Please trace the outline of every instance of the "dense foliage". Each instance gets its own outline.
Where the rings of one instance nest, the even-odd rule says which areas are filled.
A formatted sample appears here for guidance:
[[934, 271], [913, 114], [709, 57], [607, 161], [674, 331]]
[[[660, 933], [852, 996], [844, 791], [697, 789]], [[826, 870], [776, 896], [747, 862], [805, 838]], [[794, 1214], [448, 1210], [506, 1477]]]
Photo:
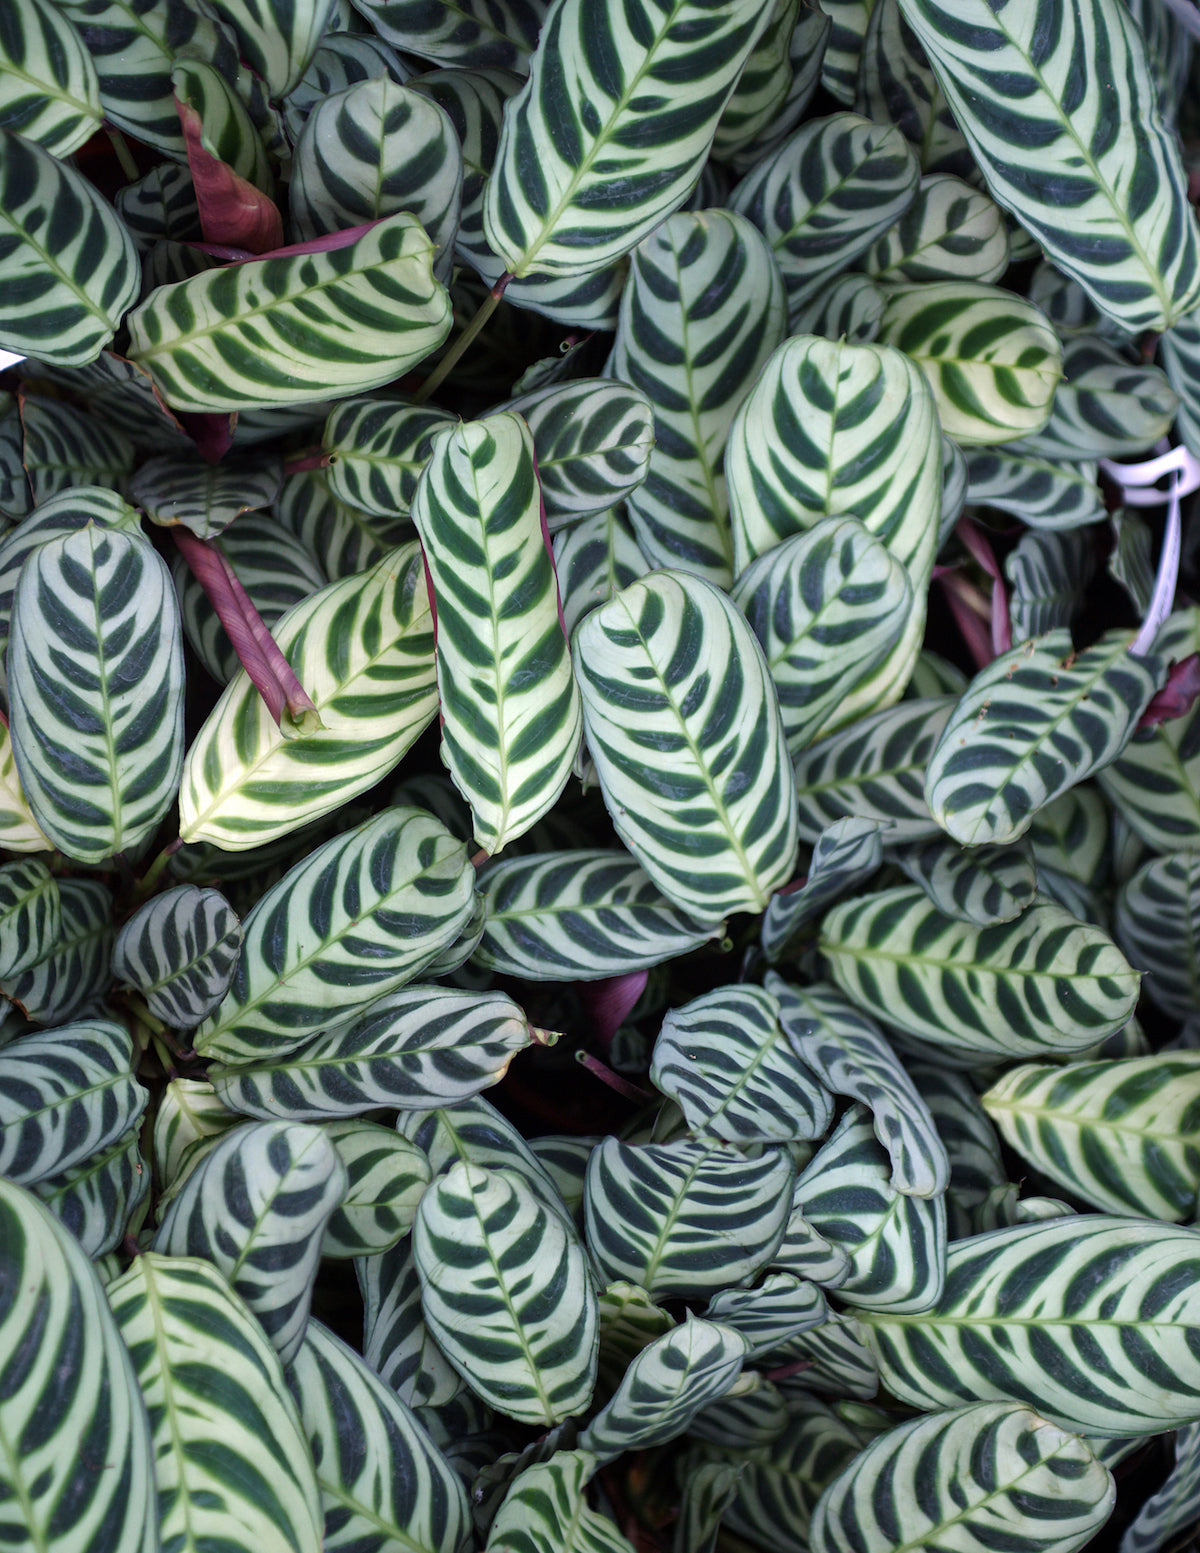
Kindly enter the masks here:
[[0, 1545], [46, 1553], [863, 1553], [1189, 1547], [1200, 1515], [1200, 628], [1184, 512], [1200, 478], [1200, 228], [1188, 199], [1198, 12], [1142, 0], [352, 0], [7, 0], [0, 13], [0, 345], [18, 356], [0, 407]]

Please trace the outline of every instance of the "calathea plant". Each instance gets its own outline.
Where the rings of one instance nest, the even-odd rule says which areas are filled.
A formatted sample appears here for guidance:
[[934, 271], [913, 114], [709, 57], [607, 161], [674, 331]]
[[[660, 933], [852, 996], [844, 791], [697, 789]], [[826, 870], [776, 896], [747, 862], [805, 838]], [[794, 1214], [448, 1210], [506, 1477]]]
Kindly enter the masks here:
[[0, 343], [17, 357], [0, 408], [0, 1544], [39, 1552], [796, 1553], [1184, 1548], [1200, 1518], [1200, 961], [1200, 626], [1183, 517], [1200, 471], [1200, 235], [1187, 193], [1195, 120], [1194, 11], [1155, 0], [553, 0], [9, 0], [0, 19]]

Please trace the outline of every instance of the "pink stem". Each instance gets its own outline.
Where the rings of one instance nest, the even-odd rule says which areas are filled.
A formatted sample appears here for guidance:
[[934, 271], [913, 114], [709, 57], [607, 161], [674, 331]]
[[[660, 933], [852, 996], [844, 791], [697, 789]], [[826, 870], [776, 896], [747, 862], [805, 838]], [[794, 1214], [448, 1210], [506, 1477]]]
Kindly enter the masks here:
[[578, 1062], [590, 1073], [616, 1092], [629, 1099], [642, 1104], [654, 1097], [648, 1092], [631, 1083], [608, 1067], [598, 1059], [578, 1050], [575, 1055]]

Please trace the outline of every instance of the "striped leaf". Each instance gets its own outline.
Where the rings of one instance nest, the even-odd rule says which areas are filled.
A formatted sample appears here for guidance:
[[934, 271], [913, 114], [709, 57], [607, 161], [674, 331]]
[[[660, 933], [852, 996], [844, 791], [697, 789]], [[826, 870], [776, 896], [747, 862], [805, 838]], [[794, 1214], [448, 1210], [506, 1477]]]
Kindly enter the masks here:
[[1076, 654], [1068, 631], [1060, 628], [1005, 652], [977, 674], [948, 721], [927, 769], [926, 794], [931, 812], [952, 838], [964, 845], [1011, 842], [1027, 832], [1036, 812], [1064, 791], [1112, 762], [1129, 742], [1162, 677], [1161, 658], [1132, 656], [1128, 632], [1110, 632], [1093, 646]]
[[[782, 725], [764, 660], [742, 616], [713, 585], [682, 572], [659, 572], [630, 586], [611, 603], [591, 613], [575, 631], [573, 655], [582, 693], [587, 741], [616, 831], [669, 900], [702, 921], [713, 923], [731, 911], [763, 909], [771, 892], [790, 877], [796, 849], [796, 810]], [[646, 748], [672, 754], [669, 774], [643, 759]]]
[[804, 1332], [792, 1340], [773, 1356], [782, 1362], [803, 1364], [803, 1391], [788, 1390], [789, 1407], [794, 1411], [805, 1391], [827, 1392], [839, 1397], [868, 1401], [876, 1395], [880, 1385], [878, 1368], [870, 1351], [859, 1336], [855, 1317], [831, 1312], [827, 1321]]
[[7, 12], [0, 44], [0, 126], [36, 143], [53, 155], [63, 159], [78, 150], [100, 126], [102, 114], [96, 71], [86, 45], [70, 20], [46, 0], [22, 0]]
[[1035, 433], [1046, 423], [1062, 370], [1062, 347], [1038, 308], [1012, 293], [965, 279], [891, 287], [880, 326], [879, 341], [902, 350], [923, 370], [933, 392], [942, 430], [962, 445], [1002, 443]]
[[922, 1197], [899, 1191], [889, 1184], [890, 1158], [873, 1134], [871, 1112], [853, 1104], [796, 1182], [793, 1211], [799, 1211], [816, 1232], [847, 1254], [850, 1268], [837, 1284], [838, 1297], [856, 1308], [911, 1312], [929, 1309], [942, 1295], [947, 1240], [945, 1206], [941, 1194]]
[[588, 1243], [607, 1279], [631, 1279], [654, 1296], [700, 1297], [740, 1281], [772, 1261], [781, 1241], [791, 1206], [793, 1171], [785, 1149], [765, 1147], [756, 1158], [748, 1158], [732, 1147], [699, 1141], [681, 1141], [658, 1145], [629, 1145], [609, 1136], [590, 1155], [585, 1188], [585, 1208]]
[[1111, 520], [1114, 544], [1108, 560], [1108, 572], [1120, 585], [1132, 601], [1137, 612], [1143, 619], [1150, 610], [1155, 584], [1154, 537], [1149, 525], [1134, 510], [1122, 508], [1112, 514]]
[[70, 1019], [92, 999], [104, 993], [111, 984], [111, 956], [114, 934], [114, 904], [110, 891], [97, 879], [60, 879], [59, 888], [62, 917], [62, 934], [37, 960], [5, 980], [4, 992], [32, 1021], [57, 1026]]
[[862, 255], [861, 266], [872, 278], [890, 285], [906, 282], [969, 281], [992, 284], [1002, 277], [1009, 264], [1009, 241], [1001, 210], [988, 196], [954, 176], [939, 174], [922, 178], [913, 201], [899, 219]]
[[187, 461], [173, 453], [144, 462], [129, 485], [129, 498], [144, 510], [152, 521], [166, 526], [180, 524], [201, 538], [213, 538], [243, 514], [270, 505], [278, 495], [282, 472], [277, 461], [228, 461], [216, 466], [199, 458]]
[[1136, 454], [1150, 449], [1168, 431], [1179, 407], [1179, 398], [1161, 369], [1136, 361], [1099, 336], [1084, 334], [1063, 342], [1063, 377], [1055, 392], [1048, 421], [1041, 429], [1025, 440], [1029, 450], [1046, 458], [1075, 460]]
[[931, 1198], [945, 1191], [949, 1176], [947, 1155], [928, 1107], [879, 1028], [828, 984], [818, 983], [800, 988], [769, 972], [766, 985], [779, 1004], [781, 1023], [797, 1056], [830, 1092], [862, 1103], [872, 1114], [876, 1136], [891, 1160], [890, 1186], [897, 1192]]
[[[1015, 214], [1057, 266], [1080, 283], [1098, 307], [1129, 330], [1164, 329], [1195, 306], [1200, 288], [1200, 242], [1186, 199], [1186, 181], [1172, 135], [1156, 111], [1156, 93], [1135, 23], [1119, 0], [1094, 0], [1066, 14], [1044, 0], [1002, 19], [984, 0], [948, 7], [940, 0], [902, 0], [904, 15], [926, 51], [949, 104], [996, 199]], [[1127, 132], [1112, 135], [1118, 121]]]
[[620, 592], [652, 569], [630, 530], [620, 507], [575, 522], [554, 536], [553, 551], [565, 631], [569, 640], [576, 625], [592, 609], [609, 602]]
[[860, 58], [869, 20], [875, 0], [826, 0], [832, 25], [821, 68], [821, 84], [828, 93], [839, 102], [852, 103], [855, 95], [855, 85], [860, 69]]
[[477, 843], [492, 854], [531, 827], [557, 800], [568, 778], [580, 735], [579, 700], [559, 611], [553, 564], [543, 527], [532, 437], [518, 416], [501, 414], [434, 436], [430, 461], [414, 494], [412, 515], [421, 535], [435, 611], [443, 757], [459, 790], [470, 802]]
[[1112, 816], [1099, 792], [1089, 784], [1070, 789], [1038, 812], [1029, 831], [1030, 843], [1040, 876], [1052, 871], [1075, 880], [1093, 890], [1101, 889], [1107, 882], [1109, 835]]
[[105, 1149], [58, 1175], [39, 1181], [31, 1189], [70, 1232], [90, 1258], [94, 1259], [113, 1250], [128, 1232], [135, 1230], [149, 1203], [150, 1173], [137, 1132], [127, 1133]]
[[766, 236], [782, 273], [791, 315], [813, 301], [835, 275], [847, 268], [902, 216], [916, 195], [920, 170], [907, 142], [895, 126], [870, 122], [857, 114], [845, 112], [810, 121], [755, 167], [731, 193], [731, 208], [749, 219]]
[[180, 1029], [194, 1028], [222, 1000], [229, 986], [240, 951], [243, 933], [237, 916], [219, 891], [183, 885], [167, 890], [139, 908], [121, 930], [113, 947], [112, 968], [115, 978], [141, 992], [152, 1014], [168, 1025]]
[[1029, 1063], [1009, 1070], [986, 1092], [982, 1102], [1008, 1144], [1050, 1180], [1101, 1211], [1180, 1222], [1192, 1215], [1200, 1182], [1200, 1152], [1195, 1145], [1196, 1119], [1200, 1105], [1200, 1053], [1183, 1051], [1143, 1058], [1071, 1064], [1064, 1068]]
[[551, 534], [582, 519], [606, 512], [637, 491], [646, 477], [648, 460], [652, 462], [656, 438], [653, 406], [643, 392], [610, 378], [589, 378], [563, 384], [553, 384], [507, 401], [503, 410], [523, 418], [532, 437], [546, 522]]
[[913, 590], [906, 567], [855, 518], [828, 517], [759, 555], [738, 577], [730, 595], [746, 617], [763, 650], [778, 695], [789, 752], [794, 756], [809, 746], [820, 732], [834, 729], [846, 720], [840, 712], [853, 689], [882, 665], [905, 634], [913, 607]]
[[483, 967], [530, 980], [594, 980], [652, 967], [701, 945], [722, 929], [699, 925], [667, 899], [635, 860], [621, 850], [580, 850], [541, 853], [492, 863], [481, 869], [479, 883], [487, 903], [484, 933], [473, 960]]
[[1071, 1431], [1101, 1437], [1143, 1436], [1195, 1420], [1200, 1411], [1195, 1333], [1200, 1305], [1195, 1274], [1200, 1231], [1148, 1221], [1072, 1214], [957, 1241], [948, 1249], [946, 1291], [937, 1308], [915, 1315], [859, 1311], [858, 1322], [879, 1363], [883, 1383], [897, 1399], [925, 1410], [993, 1399], [1025, 1403], [1051, 1422]]
[[146, 367], [169, 406], [181, 410], [214, 411], [305, 403], [323, 395], [349, 395], [387, 383], [421, 361], [445, 339], [452, 319], [448, 295], [432, 276], [433, 246], [415, 218], [403, 212], [376, 223], [341, 247], [232, 264], [156, 290], [130, 316], [130, 359]]
[[711, 155], [717, 161], [729, 163], [756, 143], [763, 134], [772, 129], [791, 92], [794, 74], [789, 45], [798, 20], [799, 0], [775, 0], [768, 23], [744, 66], [734, 91], [721, 116], [714, 138]]
[[909, 879], [920, 886], [942, 914], [982, 927], [1016, 918], [1033, 902], [1038, 885], [1033, 859], [1022, 849], [984, 845], [966, 850], [943, 838], [895, 850], [891, 858]]
[[462, 1392], [464, 1384], [428, 1331], [421, 1314], [421, 1291], [410, 1237], [405, 1237], [388, 1251], [356, 1260], [355, 1268], [364, 1304], [363, 1357], [391, 1392], [411, 1408], [446, 1405]]
[[41, 860], [12, 861], [0, 868], [0, 981], [6, 982], [53, 950], [62, 935], [63, 917], [59, 883]]
[[732, 418], [768, 357], [782, 343], [785, 327], [785, 301], [779, 272], [765, 240], [746, 218], [725, 210], [674, 214], [640, 244], [633, 254], [608, 369], [646, 395], [654, 407], [654, 439], [646, 482], [630, 496], [629, 513], [641, 549], [654, 566], [679, 566], [727, 589], [735, 574], [723, 456]]
[[571, 1237], [563, 1220], [549, 1213], [518, 1176], [461, 1162], [439, 1178], [422, 1198], [412, 1236], [425, 1320], [447, 1357], [479, 1396], [506, 1415], [531, 1424], [549, 1425], [586, 1408], [596, 1381], [598, 1313], [582, 1245]]
[[632, 1360], [656, 1339], [673, 1330], [676, 1324], [672, 1316], [655, 1303], [645, 1290], [628, 1281], [618, 1280], [605, 1285], [598, 1296], [600, 1319], [599, 1377], [601, 1386], [610, 1393], [619, 1386]]
[[331, 581], [368, 568], [384, 558], [388, 551], [411, 538], [411, 527], [405, 522], [388, 522], [334, 497], [323, 470], [310, 470], [286, 477], [274, 513]]
[[155, 1503], [151, 1431], [130, 1358], [106, 1303], [103, 1288], [80, 1246], [44, 1205], [13, 1182], [0, 1179], [0, 1371], [8, 1378], [0, 1408], [0, 1427], [6, 1442], [3, 1506], [0, 1510], [0, 1537], [12, 1547], [64, 1550], [105, 1549], [105, 1553], [155, 1553], [160, 1541]]
[[412, 985], [374, 1002], [365, 1013], [306, 1043], [302, 1051], [233, 1067], [213, 1066], [211, 1075], [217, 1096], [229, 1108], [267, 1121], [277, 1117], [308, 1121], [365, 1114], [380, 1108], [422, 1110], [456, 1103], [499, 1081], [515, 1053], [530, 1044], [532, 1032], [523, 1012], [505, 994], [471, 992], [438, 986]]
[[953, 1240], [974, 1232], [973, 1212], [996, 1187], [1004, 1184], [1008, 1173], [1001, 1157], [999, 1137], [968, 1078], [935, 1060], [910, 1060], [906, 1068], [932, 1115], [950, 1163], [950, 1180], [946, 1195], [949, 1238]]
[[762, 951], [773, 965], [799, 952], [810, 924], [837, 898], [867, 880], [877, 871], [883, 858], [879, 825], [876, 821], [849, 817], [834, 822], [819, 835], [813, 851], [804, 884], [799, 888], [772, 895], [763, 918], [761, 934]]
[[801, 336], [788, 341], [769, 361], [735, 419], [725, 459], [732, 506], [735, 570], [740, 573], [759, 555], [832, 513], [856, 516], [908, 571], [915, 601], [906, 632], [885, 661], [843, 707], [846, 717], [873, 709], [882, 699], [894, 699], [910, 670], [923, 633], [923, 604], [937, 545], [941, 486], [942, 448], [933, 396], [919, 369], [900, 352], [886, 347], [856, 346]]
[[166, 1208], [152, 1248], [169, 1256], [197, 1256], [212, 1263], [253, 1312], [285, 1364], [293, 1359], [303, 1339], [324, 1229], [346, 1193], [347, 1174], [332, 1144], [320, 1130], [300, 1123], [246, 1123], [214, 1141]]
[[942, 696], [949, 696], [956, 700], [966, 688], [968, 680], [961, 668], [940, 655], [924, 648], [918, 656], [912, 677], [903, 697], [908, 700]]
[[812, 845], [828, 825], [850, 815], [879, 822], [885, 845], [934, 839], [940, 832], [925, 800], [924, 783], [926, 764], [945, 727], [957, 699], [948, 695], [919, 698], [872, 714], [801, 752], [795, 763], [801, 840]]
[[603, 1465], [625, 1451], [646, 1449], [683, 1435], [698, 1412], [727, 1393], [739, 1378], [750, 1347], [746, 1338], [734, 1328], [687, 1314], [686, 1320], [645, 1347], [632, 1361], [617, 1391], [580, 1435], [580, 1448], [592, 1452]]
[[876, 341], [886, 301], [884, 292], [869, 276], [850, 272], [833, 279], [813, 300], [792, 313], [788, 328], [792, 334], [817, 335], [833, 341], [844, 340], [851, 344], [866, 345]]
[[212, 0], [211, 10], [235, 35], [241, 57], [264, 82], [274, 100], [285, 96], [300, 80], [336, 10], [334, 0]]
[[1116, 1492], [1112, 1477], [1083, 1440], [1046, 1422], [1034, 1410], [1002, 1403], [985, 1403], [907, 1421], [874, 1441], [825, 1489], [813, 1515], [809, 1541], [814, 1553], [832, 1553], [903, 1546], [917, 1551], [943, 1547], [948, 1536], [962, 1553], [982, 1553], [1001, 1545], [1017, 1553], [1073, 1553], [1088, 1543], [1109, 1518]]
[[177, 607], [167, 568], [149, 546], [124, 534], [89, 527], [41, 546], [22, 569], [15, 594], [8, 656], [11, 737], [21, 782], [39, 826], [59, 850], [78, 861], [95, 863], [136, 846], [154, 832], [174, 797], [183, 758], [183, 653]]
[[513, 1482], [488, 1534], [488, 1553], [633, 1553], [633, 1546], [612, 1521], [587, 1505], [583, 1491], [597, 1465], [594, 1457], [584, 1451], [557, 1451], [548, 1461], [526, 1468]]
[[245, 670], [233, 679], [187, 751], [180, 793], [180, 834], [186, 842], [210, 841], [230, 850], [244, 850], [286, 834], [370, 789], [395, 766], [436, 714], [433, 629], [420, 549], [414, 541], [391, 552], [369, 571], [333, 582], [296, 606], [275, 627], [273, 636], [318, 710], [319, 727], [298, 735], [277, 723]]
[[718, 1462], [703, 1464], [690, 1471], [682, 1484], [679, 1516], [675, 1529], [674, 1553], [715, 1553], [722, 1520], [734, 1496], [741, 1470], [739, 1466]]
[[1060, 458], [1044, 458], [1022, 450], [1006, 448], [970, 448], [967, 454], [968, 498], [973, 505], [988, 506], [1013, 515], [1036, 530], [1070, 530], [1103, 520], [1106, 514], [1098, 483], [1096, 462], [1065, 462]]
[[[739, 175], [749, 172], [763, 158], [774, 153], [799, 124], [820, 84], [822, 61], [830, 31], [830, 19], [821, 9], [801, 7], [786, 44], [787, 59], [791, 73], [786, 95], [771, 119], [753, 139], [728, 157], [728, 164], [732, 172]], [[768, 23], [768, 32], [762, 35], [752, 54], [751, 59], [766, 59], [765, 48], [770, 28]], [[718, 140], [723, 135], [718, 126]], [[781, 59], [775, 68], [782, 69]]]
[[1174, 1438], [1174, 1462], [1170, 1473], [1160, 1489], [1146, 1500], [1125, 1532], [1121, 1544], [1121, 1553], [1157, 1553], [1164, 1547], [1172, 1545], [1176, 1535], [1193, 1526], [1200, 1515], [1200, 1427], [1192, 1423], [1177, 1431]]
[[918, 886], [903, 886], [838, 905], [823, 920], [821, 947], [834, 980], [856, 1004], [893, 1027], [954, 1057], [1032, 1057], [1080, 1052], [1120, 1030], [1133, 1014], [1140, 978], [1106, 934], [1076, 920], [1058, 906], [1040, 899], [1015, 920], [980, 929], [940, 914]]
[[713, 1296], [706, 1307], [705, 1317], [736, 1330], [746, 1338], [750, 1346], [746, 1356], [748, 1362], [765, 1356], [800, 1333], [820, 1324], [828, 1316], [824, 1294], [816, 1285], [788, 1273], [777, 1272], [768, 1274], [753, 1288], [723, 1290]]
[[977, 174], [971, 152], [953, 116], [923, 48], [908, 23], [900, 0], [871, 0], [870, 18], [862, 41], [856, 92], [852, 100], [856, 111], [876, 121], [894, 123], [909, 140], [925, 174], [952, 174], [963, 180]]
[[169, 1185], [179, 1173], [182, 1158], [188, 1147], [200, 1137], [219, 1134], [238, 1124], [242, 1119], [225, 1107], [217, 1097], [212, 1083], [207, 1080], [175, 1078], [168, 1083], [159, 1097], [154, 1121], [153, 1142], [153, 1159], [158, 1181], [163, 1186]]
[[389, 519], [408, 517], [419, 474], [428, 462], [433, 434], [454, 419], [439, 408], [395, 403], [388, 400], [369, 398], [345, 400], [334, 407], [325, 424], [323, 443], [329, 462], [325, 478], [332, 497], [360, 511]]
[[1146, 974], [1144, 990], [1153, 1002], [1171, 1017], [1184, 1021], [1200, 1010], [1200, 970], [1194, 946], [1200, 926], [1200, 854], [1184, 850], [1148, 860], [1120, 889], [1115, 902], [1114, 935], [1133, 965]]
[[313, 106], [295, 147], [289, 191], [290, 228], [296, 240], [307, 240], [406, 211], [415, 216], [429, 236], [436, 253], [433, 267], [439, 280], [448, 281], [461, 204], [462, 160], [453, 126], [444, 111], [428, 97], [379, 74], [329, 95]]
[[364, 33], [338, 29], [348, 25], [349, 12], [335, 13], [331, 30], [326, 32], [299, 82], [288, 93], [282, 108], [288, 134], [294, 146], [309, 114], [320, 102], [352, 85], [382, 74], [401, 84], [412, 75], [411, 65], [403, 60], [396, 49], [371, 32]]
[[[177, 57], [171, 68], [171, 85], [182, 114], [187, 109], [189, 161], [199, 148], [214, 156], [236, 175], [271, 199], [276, 193], [275, 177], [266, 139], [278, 156], [283, 150], [280, 128], [262, 100], [255, 104], [261, 115], [257, 125], [247, 100], [262, 84], [243, 69], [237, 81], [230, 82], [219, 68], [203, 60]], [[276, 243], [282, 239], [277, 214], [264, 204], [263, 229], [274, 232]]]
[[347, 1019], [412, 978], [455, 937], [472, 910], [473, 876], [465, 851], [434, 818], [416, 809], [393, 808], [315, 849], [263, 895], [244, 921], [243, 951], [228, 995], [195, 1035], [195, 1049], [210, 1059], [238, 1065], [296, 1050], [335, 1021]]
[[150, 1420], [158, 1513], [154, 1523], [165, 1547], [277, 1548], [292, 1553], [315, 1553], [321, 1546], [321, 1519], [311, 1457], [277, 1355], [253, 1317], [222, 1276], [202, 1260], [148, 1253], [137, 1256], [126, 1273], [109, 1284], [105, 1292], [122, 1339], [127, 1347]]
[[1189, 315], [1183, 318], [1160, 337], [1158, 349], [1160, 361], [1170, 383], [1180, 399], [1177, 426], [1179, 437], [1194, 455], [1200, 447], [1200, 327], [1200, 320]]
[[347, 1172], [346, 1194], [326, 1226], [321, 1249], [322, 1257], [349, 1258], [386, 1251], [412, 1229], [418, 1203], [432, 1176], [427, 1159], [416, 1146], [389, 1127], [361, 1120], [334, 1120], [323, 1128]]
[[24, 461], [35, 506], [80, 486], [101, 486], [124, 492], [135, 463], [135, 449], [128, 437], [105, 426], [66, 403], [47, 398], [22, 397], [21, 414], [24, 436]]
[[420, 59], [471, 69], [494, 67], [526, 73], [546, 10], [537, 0], [473, 0], [449, 13], [433, 12], [419, 0], [362, 0], [358, 8], [382, 39]]
[[771, 13], [755, 0], [740, 0], [715, 12], [700, 0], [667, 6], [659, 0], [642, 0], [636, 11], [601, 16], [584, 0], [566, 0], [548, 14], [530, 65], [530, 79], [505, 116], [493, 174], [485, 199], [483, 231], [512, 274], [579, 271], [621, 257], [670, 215], [688, 196], [707, 156], [723, 110]]
[[56, 1176], [106, 1149], [133, 1129], [146, 1106], [149, 1094], [133, 1079], [133, 1044], [126, 1029], [111, 1019], [94, 1019], [22, 1036], [5, 1047], [0, 1078], [0, 1115], [4, 1121], [0, 1144], [0, 1176], [29, 1186]]
[[94, 360], [108, 343], [139, 291], [140, 275], [135, 245], [109, 204], [78, 173], [37, 144], [0, 127], [0, 296], [0, 336], [6, 350], [65, 366], [79, 366]]
[[731, 1143], [776, 1143], [822, 1136], [832, 1118], [832, 1099], [797, 1058], [786, 1040], [775, 998], [762, 988], [749, 985], [720, 987], [668, 1012], [656, 1038], [650, 1070], [651, 1082], [680, 1105], [692, 1133]]
[[315, 1467], [324, 1515], [324, 1549], [329, 1553], [352, 1548], [358, 1553], [382, 1553], [395, 1547], [426, 1553], [455, 1553], [465, 1543], [469, 1528], [468, 1504], [462, 1482], [406, 1405], [389, 1390], [355, 1352], [318, 1321], [310, 1321], [302, 1346], [286, 1372]]

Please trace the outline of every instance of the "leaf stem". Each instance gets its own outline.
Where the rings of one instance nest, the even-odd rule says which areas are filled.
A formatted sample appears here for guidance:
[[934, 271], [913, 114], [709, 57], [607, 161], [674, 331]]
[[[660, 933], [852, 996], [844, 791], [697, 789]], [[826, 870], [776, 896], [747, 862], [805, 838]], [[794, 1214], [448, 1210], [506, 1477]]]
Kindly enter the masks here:
[[472, 318], [425, 381], [412, 397], [411, 403], [418, 405], [425, 403], [439, 388], [490, 319], [513, 276], [510, 272], [505, 272], [492, 287]]
[[137, 901], [145, 900], [154, 890], [170, 859], [182, 846], [182, 837], [177, 837], [163, 848], [137, 883], [134, 894]]
[[578, 1049], [575, 1054], [576, 1061], [590, 1073], [619, 1094], [640, 1104], [655, 1098], [651, 1093], [629, 1082], [598, 1059]]
[[105, 124], [105, 130], [113, 150], [124, 174], [132, 182], [136, 182], [141, 176], [127, 142], [121, 131], [110, 124]]

